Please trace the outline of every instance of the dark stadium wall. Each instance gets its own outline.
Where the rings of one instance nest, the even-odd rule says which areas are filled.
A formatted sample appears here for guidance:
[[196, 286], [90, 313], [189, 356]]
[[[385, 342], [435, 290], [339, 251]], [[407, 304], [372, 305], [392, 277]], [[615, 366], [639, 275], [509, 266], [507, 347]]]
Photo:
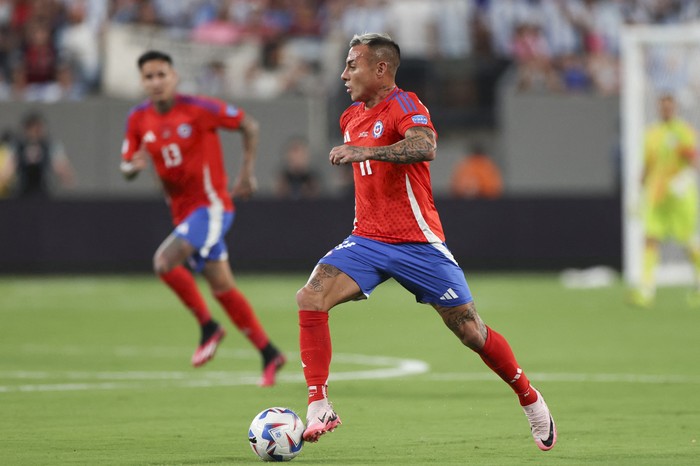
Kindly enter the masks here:
[[[621, 260], [620, 202], [614, 197], [554, 198], [549, 197], [473, 201], [437, 200], [450, 249], [465, 270], [491, 270], [540, 271], [603, 265], [619, 268]], [[0, 274], [29, 274], [150, 272], [152, 255], [159, 244], [172, 228], [165, 204], [158, 200], [69, 200], [40, 201], [0, 200]], [[256, 200], [239, 203], [235, 223], [227, 238], [234, 269], [241, 271], [310, 271], [317, 260], [349, 234], [352, 228], [353, 204], [351, 199], [313, 201]]]

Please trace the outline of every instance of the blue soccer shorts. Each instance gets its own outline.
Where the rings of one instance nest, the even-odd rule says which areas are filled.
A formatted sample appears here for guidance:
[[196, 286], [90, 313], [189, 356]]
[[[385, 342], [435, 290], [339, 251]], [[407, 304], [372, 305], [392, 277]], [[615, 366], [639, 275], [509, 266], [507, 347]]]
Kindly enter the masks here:
[[233, 223], [235, 213], [215, 207], [201, 207], [192, 212], [187, 218], [175, 227], [174, 234], [190, 243], [197, 251], [188, 259], [188, 263], [194, 272], [201, 272], [206, 261], [219, 261], [228, 259], [228, 253], [224, 238]]
[[463, 272], [444, 243], [437, 244], [425, 243], [409, 243], [391, 244], [351, 235], [324, 256], [319, 263], [332, 265], [351, 277], [358, 285], [367, 298], [375, 288], [389, 278], [393, 278], [416, 297], [416, 302], [451, 307], [457, 306], [474, 301]]

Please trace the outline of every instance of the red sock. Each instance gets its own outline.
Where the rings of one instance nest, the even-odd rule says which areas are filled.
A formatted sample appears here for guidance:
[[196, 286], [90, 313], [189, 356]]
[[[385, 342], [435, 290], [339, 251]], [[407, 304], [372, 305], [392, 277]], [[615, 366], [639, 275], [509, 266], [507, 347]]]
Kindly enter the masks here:
[[312, 385], [308, 387], [308, 401], [309, 405], [312, 402], [325, 399], [327, 398], [327, 385]]
[[207, 323], [211, 318], [207, 305], [197, 286], [193, 275], [183, 266], [179, 266], [166, 273], [159, 275], [160, 279], [168, 285], [176, 294], [189, 310], [193, 313], [200, 325]]
[[510, 346], [504, 337], [487, 326], [488, 331], [486, 343], [479, 353], [482, 359], [486, 364], [490, 368], [500, 377], [511, 386], [519, 398], [520, 404], [524, 406], [532, 403], [537, 400], [536, 392], [530, 390], [530, 384], [528, 379], [518, 364]]
[[243, 294], [237, 288], [233, 288], [225, 292], [214, 295], [237, 328], [242, 332], [257, 349], [261, 350], [269, 343], [269, 339], [253, 310], [250, 304]]
[[[328, 379], [332, 354], [332, 348], [328, 320], [329, 316], [328, 312], [299, 310], [300, 339], [300, 352], [303, 370], [309, 391], [309, 403], [316, 400], [325, 398], [326, 392], [325, 388]], [[314, 393], [311, 392], [314, 387]]]

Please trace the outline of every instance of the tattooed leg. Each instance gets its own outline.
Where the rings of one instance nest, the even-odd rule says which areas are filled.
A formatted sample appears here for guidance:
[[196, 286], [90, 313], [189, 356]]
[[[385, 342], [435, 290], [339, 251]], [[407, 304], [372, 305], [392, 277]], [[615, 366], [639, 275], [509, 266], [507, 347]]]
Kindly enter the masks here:
[[327, 311], [336, 305], [351, 300], [360, 298], [364, 296], [361, 291], [358, 285], [347, 275], [334, 266], [327, 264], [318, 264], [314, 270], [305, 286], [297, 292], [297, 303], [300, 309], [310, 310]]
[[484, 346], [487, 336], [487, 328], [476, 311], [474, 302], [455, 307], [445, 307], [437, 305], [433, 305], [447, 326], [460, 340], [464, 345], [478, 352]]

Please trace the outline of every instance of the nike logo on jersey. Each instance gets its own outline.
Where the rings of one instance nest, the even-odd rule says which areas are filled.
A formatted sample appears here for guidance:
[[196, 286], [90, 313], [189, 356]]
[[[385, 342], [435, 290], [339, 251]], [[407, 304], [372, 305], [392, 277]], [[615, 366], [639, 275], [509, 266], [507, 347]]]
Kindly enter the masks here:
[[440, 297], [440, 300], [450, 300], [455, 299], [459, 297], [451, 288], [447, 288], [449, 289]]

